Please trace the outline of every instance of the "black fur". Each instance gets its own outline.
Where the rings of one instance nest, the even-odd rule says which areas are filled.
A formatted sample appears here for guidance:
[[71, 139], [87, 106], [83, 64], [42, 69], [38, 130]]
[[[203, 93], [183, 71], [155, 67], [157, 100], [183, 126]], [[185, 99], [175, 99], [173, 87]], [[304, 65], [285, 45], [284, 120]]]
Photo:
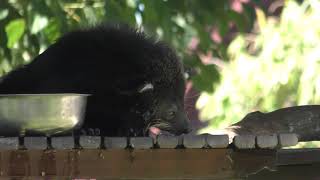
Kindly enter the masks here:
[[[87, 106], [85, 121], [83, 125], [83, 129], [94, 128], [99, 128], [103, 135], [114, 136], [139, 135], [146, 135], [148, 127], [154, 126], [174, 134], [180, 134], [188, 131], [188, 121], [183, 107], [185, 84], [182, 65], [175, 52], [162, 42], [158, 42], [151, 38], [147, 38], [144, 34], [126, 26], [114, 25], [104, 25], [93, 28], [71, 32], [62, 37], [58, 41], [37, 57], [30, 64], [13, 71], [4, 77], [0, 83], [0, 94], [29, 93], [76, 93], [93, 94], [89, 98]], [[153, 84], [153, 90], [139, 91], [146, 84]]]

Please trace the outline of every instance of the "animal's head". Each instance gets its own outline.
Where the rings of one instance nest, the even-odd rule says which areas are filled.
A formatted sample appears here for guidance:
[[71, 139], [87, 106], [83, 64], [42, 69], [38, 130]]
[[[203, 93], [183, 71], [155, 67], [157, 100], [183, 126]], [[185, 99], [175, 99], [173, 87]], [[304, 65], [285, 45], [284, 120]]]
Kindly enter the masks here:
[[135, 97], [136, 104], [130, 108], [130, 114], [129, 118], [126, 118], [126, 123], [130, 131], [130, 136], [155, 136], [161, 134], [166, 134], [179, 135], [185, 133], [191, 132], [189, 121], [186, 115], [184, 107], [184, 80], [180, 79], [174, 84], [170, 87], [164, 87], [160, 84], [153, 84], [148, 82], [139, 88]]
[[184, 104], [184, 82], [176, 82], [178, 83], [169, 87], [162, 89], [160, 87], [160, 91], [154, 93], [156, 94], [154, 104], [152, 111], [153, 112], [151, 117], [146, 119], [147, 123], [145, 130], [148, 134], [152, 136], [160, 134], [167, 133], [167, 132], [171, 134], [178, 135], [185, 133], [191, 132], [189, 121], [185, 111]]
[[[108, 69], [115, 79], [111, 79], [115, 97], [117, 108], [112, 109], [121, 109], [121, 112], [114, 112], [116, 118], [120, 117], [121, 122], [119, 135], [124, 135], [128, 130], [130, 136], [139, 136], [151, 134], [158, 134], [166, 131], [172, 134], [178, 135], [190, 131], [189, 124], [184, 107], [184, 96], [185, 86], [184, 71], [182, 63], [174, 51], [165, 44], [147, 36], [143, 33], [127, 27], [118, 27], [110, 28], [103, 28], [96, 32], [101, 34], [103, 38], [99, 38], [100, 46], [94, 45], [105, 50], [100, 51], [102, 59], [114, 60], [113, 68]], [[101, 75], [105, 70], [101, 65]], [[107, 54], [108, 58], [103, 57], [104, 52]], [[109, 42], [106, 46], [104, 42]]]
[[[140, 58], [141, 63], [140, 71], [143, 75], [140, 81], [134, 85], [134, 93], [133, 97], [135, 104], [131, 107], [130, 111], [134, 113], [138, 122], [129, 122], [133, 127], [135, 124], [137, 129], [143, 130], [142, 133], [144, 136], [148, 135], [156, 135], [166, 133], [177, 135], [190, 132], [190, 125], [184, 107], [185, 81], [185, 77], [182, 63], [173, 50], [161, 42], [157, 42], [148, 45], [144, 50], [144, 55]], [[135, 133], [139, 135], [141, 133], [136, 133], [138, 131], [133, 129], [134, 134]]]

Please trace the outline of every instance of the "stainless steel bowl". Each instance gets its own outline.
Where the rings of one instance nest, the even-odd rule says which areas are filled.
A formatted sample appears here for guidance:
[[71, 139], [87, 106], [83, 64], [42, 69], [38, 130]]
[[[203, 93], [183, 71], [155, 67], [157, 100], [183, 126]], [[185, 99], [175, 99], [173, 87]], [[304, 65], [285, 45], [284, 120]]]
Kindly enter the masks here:
[[84, 94], [9, 94], [7, 95], [0, 95], [0, 136], [22, 135], [29, 134], [40, 134], [49, 136], [60, 133], [69, 132], [74, 129], [80, 128], [83, 122], [87, 99], [88, 95]]

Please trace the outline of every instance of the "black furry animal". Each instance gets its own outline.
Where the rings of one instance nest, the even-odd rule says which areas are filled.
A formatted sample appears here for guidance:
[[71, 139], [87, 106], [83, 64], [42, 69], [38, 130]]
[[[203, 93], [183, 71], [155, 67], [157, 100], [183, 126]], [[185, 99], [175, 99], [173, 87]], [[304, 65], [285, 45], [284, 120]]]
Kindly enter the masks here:
[[151, 38], [147, 38], [143, 33], [122, 25], [104, 25], [93, 28], [75, 31], [65, 35], [27, 65], [11, 72], [2, 78], [0, 85], [0, 94], [36, 93], [77, 93], [92, 94], [88, 101], [83, 129], [99, 128], [103, 135], [112, 136], [125, 136], [129, 135], [142, 136], [146, 135], [151, 131], [157, 134], [161, 131], [178, 135], [189, 131], [189, 124], [184, 109], [184, 96], [185, 84], [183, 67], [175, 52], [162, 42], [158, 42]]

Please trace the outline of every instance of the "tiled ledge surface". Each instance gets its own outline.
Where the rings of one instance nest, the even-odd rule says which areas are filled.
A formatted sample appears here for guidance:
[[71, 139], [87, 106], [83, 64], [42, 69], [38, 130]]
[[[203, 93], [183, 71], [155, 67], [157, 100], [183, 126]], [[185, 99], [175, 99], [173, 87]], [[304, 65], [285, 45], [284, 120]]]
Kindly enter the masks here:
[[32, 150], [37, 149], [46, 149], [50, 148], [63, 150], [68, 149], [80, 148], [87, 149], [96, 149], [100, 148], [113, 149], [123, 149], [127, 148], [136, 149], [144, 149], [161, 148], [165, 149], [184, 148], [190, 149], [211, 148], [227, 148], [230, 144], [239, 149], [272, 149], [296, 145], [298, 142], [298, 138], [296, 134], [278, 134], [254, 136], [255, 135], [247, 135], [235, 136], [232, 142], [229, 142], [229, 139], [227, 135], [214, 135], [205, 134], [201, 135], [193, 135], [171, 136], [159, 136], [154, 139], [150, 137], [110, 137], [88, 136], [82, 136], [76, 141], [74, 137], [70, 136], [45, 138], [47, 137], [26, 137], [22, 138], [14, 137], [0, 137], [0, 150], [28, 149]]

